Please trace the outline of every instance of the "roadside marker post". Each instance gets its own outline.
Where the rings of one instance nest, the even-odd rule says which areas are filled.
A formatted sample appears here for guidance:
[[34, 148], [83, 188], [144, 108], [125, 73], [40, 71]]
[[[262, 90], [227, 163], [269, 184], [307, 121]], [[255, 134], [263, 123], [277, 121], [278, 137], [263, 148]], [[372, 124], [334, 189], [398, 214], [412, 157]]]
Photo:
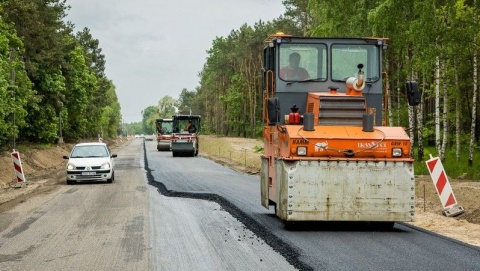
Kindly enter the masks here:
[[16, 183], [15, 187], [22, 187], [26, 185], [26, 181], [22, 166], [20, 156], [18, 151], [13, 150], [13, 151], [11, 154], [11, 156], [14, 167], [16, 178]]
[[444, 209], [443, 214], [448, 217], [452, 217], [457, 216], [464, 213], [464, 208], [459, 205], [455, 197], [447, 176], [445, 172], [444, 168], [439, 157], [433, 158], [430, 154], [430, 159], [426, 161], [426, 164], [430, 174], [440, 200]]

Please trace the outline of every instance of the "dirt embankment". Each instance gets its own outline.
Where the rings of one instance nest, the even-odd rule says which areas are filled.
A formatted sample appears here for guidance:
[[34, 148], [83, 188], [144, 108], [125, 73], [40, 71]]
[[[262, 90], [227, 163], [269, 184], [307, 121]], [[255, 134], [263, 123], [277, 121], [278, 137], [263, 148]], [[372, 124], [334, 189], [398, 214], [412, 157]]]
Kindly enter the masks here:
[[[48, 171], [55, 171], [56, 169], [63, 168], [64, 165], [62, 157], [63, 155], [67, 155], [74, 144], [63, 144], [59, 145], [55, 145], [50, 148], [44, 149], [31, 149], [24, 151], [19, 151], [20, 159], [24, 173], [28, 182], [29, 179], [34, 179], [38, 181], [39, 174], [48, 175]], [[0, 158], [0, 188], [9, 188], [15, 180], [16, 177], [10, 152], [4, 151]]]
[[[25, 176], [26, 184], [22, 187], [18, 187], [15, 170], [10, 151], [3, 151], [0, 155], [0, 212], [8, 209], [16, 204], [25, 200], [29, 197], [41, 193], [45, 193], [53, 189], [58, 185], [64, 184], [65, 178], [65, 166], [66, 162], [63, 158], [64, 155], [68, 155], [75, 144], [71, 143], [64, 143], [42, 148], [31, 148], [24, 150], [18, 150], [23, 171]], [[106, 142], [112, 150], [124, 143], [120, 140], [112, 140]]]
[[[446, 217], [442, 215], [442, 207], [434, 186], [429, 176], [416, 176], [416, 213], [417, 221], [412, 224], [473, 245], [480, 246], [480, 181], [450, 180], [451, 185], [458, 202], [465, 209], [465, 213], [457, 217]], [[46, 193], [59, 185], [65, 185], [65, 161], [62, 155], [68, 155], [74, 144], [61, 144], [42, 149], [31, 149], [20, 152], [20, 156], [28, 186], [20, 188], [14, 188], [16, 183], [13, 165], [9, 152], [3, 152], [0, 156], [0, 212], [8, 209], [36, 194]], [[200, 136], [200, 155], [216, 161], [239, 171], [251, 174], [258, 174], [260, 166], [260, 154], [256, 150], [263, 146], [263, 141], [254, 139], [228, 138], [209, 136]], [[107, 143], [113, 150], [124, 143], [118, 140]]]

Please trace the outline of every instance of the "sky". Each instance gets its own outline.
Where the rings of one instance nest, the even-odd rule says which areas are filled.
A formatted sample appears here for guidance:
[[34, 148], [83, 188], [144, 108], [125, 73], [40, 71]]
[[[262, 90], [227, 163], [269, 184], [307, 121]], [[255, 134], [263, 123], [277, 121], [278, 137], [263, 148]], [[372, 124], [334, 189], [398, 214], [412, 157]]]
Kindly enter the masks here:
[[132, 0], [67, 0], [67, 4], [71, 7], [65, 20], [72, 22], [75, 26], [75, 33], [87, 27], [94, 38], [99, 40], [99, 45], [106, 60], [105, 74], [114, 83], [121, 108], [123, 122], [127, 123], [143, 121], [141, 111], [150, 106], [156, 106], [161, 98], [168, 95], [177, 100], [183, 88], [192, 91], [199, 85], [199, 75], [206, 61], [208, 51], [217, 37], [227, 37], [232, 30], [238, 30], [244, 24], [253, 25], [260, 20], [267, 22], [279, 17], [286, 11], [281, 0]]

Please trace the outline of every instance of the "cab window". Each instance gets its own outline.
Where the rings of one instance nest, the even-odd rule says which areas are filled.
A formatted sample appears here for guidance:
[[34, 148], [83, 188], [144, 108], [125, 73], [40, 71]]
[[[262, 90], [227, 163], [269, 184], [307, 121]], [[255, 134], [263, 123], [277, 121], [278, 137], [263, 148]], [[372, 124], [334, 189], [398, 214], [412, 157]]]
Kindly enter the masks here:
[[[323, 44], [281, 44], [279, 47], [279, 55], [278, 70], [280, 79], [287, 81], [300, 81], [308, 79], [319, 81], [325, 81], [327, 77], [327, 47]], [[293, 63], [297, 61], [299, 63]]]
[[334, 44], [332, 47], [332, 81], [345, 81], [350, 77], [356, 77], [358, 73], [358, 64], [363, 64], [365, 77], [366, 82], [373, 82], [380, 79], [380, 74], [379, 47], [372, 45], [356, 45], [348, 44], [350, 45]]

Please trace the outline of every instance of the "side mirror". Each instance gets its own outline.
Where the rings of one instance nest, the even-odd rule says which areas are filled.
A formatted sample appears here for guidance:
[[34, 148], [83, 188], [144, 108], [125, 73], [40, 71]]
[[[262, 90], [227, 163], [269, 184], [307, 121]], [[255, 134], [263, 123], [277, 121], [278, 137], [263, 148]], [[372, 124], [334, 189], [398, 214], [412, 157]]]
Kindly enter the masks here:
[[64, 159], [69, 159], [69, 157], [64, 155], [63, 158]]
[[267, 102], [267, 111], [268, 117], [267, 115], [268, 121], [268, 125], [276, 125], [279, 121], [280, 123], [280, 115], [279, 117], [280, 111], [280, 105], [279, 98], [269, 98]]
[[407, 81], [406, 86], [406, 91], [408, 103], [411, 106], [415, 106], [419, 104], [420, 104], [421, 96], [421, 94], [418, 88], [418, 85], [416, 81]]
[[117, 156], [117, 154], [111, 154], [112, 159], [113, 158], [116, 158]]

